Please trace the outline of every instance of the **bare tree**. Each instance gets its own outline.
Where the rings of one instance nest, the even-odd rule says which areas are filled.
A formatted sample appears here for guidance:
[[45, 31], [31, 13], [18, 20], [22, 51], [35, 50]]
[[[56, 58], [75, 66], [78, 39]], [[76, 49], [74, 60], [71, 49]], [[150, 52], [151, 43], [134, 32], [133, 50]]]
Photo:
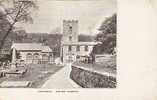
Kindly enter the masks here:
[[3, 8], [3, 13], [4, 13], [1, 17], [0, 15], [0, 19], [2, 17], [6, 17], [6, 19], [8, 19], [10, 23], [9, 27], [5, 33], [4, 32], [4, 37], [2, 38], [0, 46], [0, 50], [1, 50], [4, 44], [4, 42], [7, 37], [11, 32], [13, 30], [16, 23], [20, 23], [33, 22], [33, 20], [31, 16], [31, 14], [34, 10], [38, 8], [35, 1], [31, 0], [32, 1], [28, 0], [1, 0], [0, 3], [0, 7]]

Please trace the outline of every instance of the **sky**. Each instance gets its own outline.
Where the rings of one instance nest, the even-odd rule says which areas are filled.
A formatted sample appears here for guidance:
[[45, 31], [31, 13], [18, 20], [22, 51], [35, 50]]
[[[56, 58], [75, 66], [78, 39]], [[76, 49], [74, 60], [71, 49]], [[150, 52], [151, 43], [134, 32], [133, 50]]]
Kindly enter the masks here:
[[88, 34], [93, 35], [97, 33], [98, 32], [97, 30], [98, 28], [105, 19], [106, 18], [110, 16], [112, 16], [113, 13], [117, 12], [117, 7], [116, 0], [108, 0], [90, 1], [56, 1], [44, 0], [39, 2], [36, 4], [40, 7], [39, 8], [37, 12], [36, 10], [33, 16], [34, 22], [33, 24], [26, 24], [22, 25], [26, 31], [26, 32], [31, 33], [52, 33], [53, 30], [59, 27], [60, 28], [62, 28], [62, 22], [64, 19], [67, 20], [78, 20], [79, 22], [79, 34]]

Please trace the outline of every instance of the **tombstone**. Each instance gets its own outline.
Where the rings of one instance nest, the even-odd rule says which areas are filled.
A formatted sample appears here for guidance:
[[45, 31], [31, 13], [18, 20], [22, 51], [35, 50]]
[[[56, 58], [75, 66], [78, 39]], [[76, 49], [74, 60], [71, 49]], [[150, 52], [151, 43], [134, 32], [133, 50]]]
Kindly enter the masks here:
[[12, 53], [12, 61], [11, 68], [14, 68], [12, 69], [16, 68], [16, 52], [15, 48], [13, 48]]
[[3, 81], [0, 85], [0, 87], [5, 88], [11, 88], [9, 87], [14, 88], [23, 88], [30, 87], [31, 86], [31, 82], [29, 81]]

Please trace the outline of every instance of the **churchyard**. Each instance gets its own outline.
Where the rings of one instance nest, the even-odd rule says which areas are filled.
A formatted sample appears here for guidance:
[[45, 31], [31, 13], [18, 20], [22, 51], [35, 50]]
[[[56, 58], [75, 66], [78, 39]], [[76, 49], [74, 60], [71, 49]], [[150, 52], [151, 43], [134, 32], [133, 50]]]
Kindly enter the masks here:
[[[3, 88], [14, 88], [12, 87], [16, 88], [20, 87], [21, 84], [25, 84], [27, 85], [26, 83], [29, 82], [30, 83], [29, 86], [23, 86], [20, 88], [26, 88], [24, 87], [31, 88], [39, 88], [43, 85], [45, 81], [47, 81], [50, 76], [54, 74], [58, 71], [63, 68], [63, 66], [54, 64], [30, 64], [26, 66], [27, 68], [27, 72], [23, 74], [17, 74], [19, 75], [15, 74], [5, 75], [5, 77], [1, 77], [0, 80], [0, 86]], [[8, 83], [9, 84], [11, 85], [9, 87]], [[17, 82], [22, 82], [20, 83], [19, 83]], [[11, 82], [13, 83], [9, 83], [10, 82]], [[23, 82], [25, 83], [21, 83]]]

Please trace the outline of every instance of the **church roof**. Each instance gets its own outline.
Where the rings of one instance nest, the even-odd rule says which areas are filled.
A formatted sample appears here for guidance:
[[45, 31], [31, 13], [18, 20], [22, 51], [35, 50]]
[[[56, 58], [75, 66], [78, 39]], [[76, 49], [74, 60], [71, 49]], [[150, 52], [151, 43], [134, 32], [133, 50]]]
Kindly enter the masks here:
[[52, 51], [49, 46], [45, 46], [40, 43], [13, 43], [11, 47], [11, 48], [15, 48], [17, 50], [38, 50], [44, 52], [52, 52]]

